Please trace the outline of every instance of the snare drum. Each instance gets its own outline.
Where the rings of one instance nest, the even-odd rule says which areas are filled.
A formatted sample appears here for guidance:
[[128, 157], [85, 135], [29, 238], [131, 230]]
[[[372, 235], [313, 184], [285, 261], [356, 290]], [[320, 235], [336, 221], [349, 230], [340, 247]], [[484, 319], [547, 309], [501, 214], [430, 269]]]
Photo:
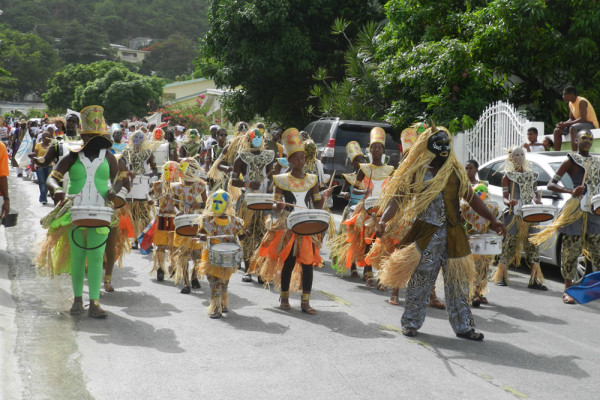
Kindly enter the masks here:
[[329, 228], [330, 214], [326, 210], [311, 209], [307, 210], [297, 210], [290, 213], [287, 219], [287, 227], [296, 234], [301, 235], [312, 235], [324, 232]]
[[522, 206], [520, 211], [522, 216], [523, 220], [527, 222], [541, 222], [548, 221], [553, 219], [556, 211], [556, 207], [552, 205], [534, 204]]
[[595, 215], [600, 215], [600, 195], [596, 195], [592, 197], [592, 209]]
[[124, 206], [126, 203], [127, 194], [128, 194], [127, 190], [123, 187], [116, 196], [113, 200], [113, 203], [114, 209], [118, 209]]
[[209, 261], [213, 266], [227, 268], [236, 267], [240, 265], [243, 258], [243, 250], [238, 244], [229, 242], [215, 244], [211, 244], [210, 238], [208, 244]]
[[252, 210], [271, 210], [273, 206], [273, 200], [274, 198], [272, 193], [246, 193], [244, 198], [248, 208]]
[[78, 206], [73, 206], [70, 211], [71, 213], [71, 220], [73, 225], [81, 227], [108, 227], [110, 225], [114, 211], [111, 207], [97, 206], [86, 206], [80, 205]]
[[150, 188], [150, 177], [143, 175], [136, 175], [133, 180], [130, 192], [128, 198], [131, 198], [135, 200], [147, 200], [147, 196], [149, 192]]
[[502, 250], [502, 237], [494, 234], [480, 234], [470, 236], [469, 241], [472, 254], [481, 255], [494, 255], [501, 254]]
[[364, 209], [370, 214], [377, 213], [378, 209], [378, 207], [376, 207], [376, 205], [379, 199], [378, 196], [369, 196], [364, 202]]
[[199, 227], [195, 222], [199, 216], [198, 214], [184, 214], [186, 215], [181, 215], [174, 218], [175, 231], [178, 235], [183, 236], [192, 237], [197, 235]]

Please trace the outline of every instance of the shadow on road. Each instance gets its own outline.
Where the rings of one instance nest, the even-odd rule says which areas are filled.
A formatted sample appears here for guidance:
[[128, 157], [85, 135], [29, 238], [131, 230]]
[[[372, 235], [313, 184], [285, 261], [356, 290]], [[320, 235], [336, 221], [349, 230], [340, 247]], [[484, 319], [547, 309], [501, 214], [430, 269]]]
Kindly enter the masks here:
[[181, 311], [171, 304], [164, 303], [157, 297], [144, 292], [123, 291], [117, 289], [111, 293], [102, 292], [100, 301], [104, 304], [117, 307], [121, 307], [125, 313], [133, 317], [146, 318], [159, 318], [169, 316], [173, 313], [180, 313]]

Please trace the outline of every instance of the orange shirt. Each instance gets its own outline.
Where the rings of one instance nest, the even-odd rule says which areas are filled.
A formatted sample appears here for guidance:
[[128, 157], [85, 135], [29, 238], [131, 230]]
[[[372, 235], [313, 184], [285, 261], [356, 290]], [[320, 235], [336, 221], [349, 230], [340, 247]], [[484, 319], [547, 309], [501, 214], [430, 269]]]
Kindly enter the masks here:
[[581, 100], [586, 101], [588, 105], [587, 110], [586, 121], [593, 124], [595, 128], [599, 128], [599, 126], [595, 111], [593, 107], [589, 101], [581, 96], [577, 96], [575, 102], [569, 102], [569, 108], [575, 119], [580, 119], [580, 112], [579, 108]]
[[4, 143], [0, 142], [0, 177], [7, 176], [9, 175], [9, 169], [8, 156], [6, 147]]

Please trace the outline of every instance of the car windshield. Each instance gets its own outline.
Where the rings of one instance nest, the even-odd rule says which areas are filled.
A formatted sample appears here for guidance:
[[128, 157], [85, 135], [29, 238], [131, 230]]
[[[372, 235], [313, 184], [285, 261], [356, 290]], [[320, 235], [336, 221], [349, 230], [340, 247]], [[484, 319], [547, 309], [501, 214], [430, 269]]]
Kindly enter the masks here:
[[[370, 126], [367, 131], [363, 126], [343, 125], [338, 128], [336, 139], [336, 146], [346, 146], [349, 141], [357, 141], [363, 149], [368, 148], [370, 141]], [[393, 139], [389, 132], [386, 131], [386, 144], [385, 148], [389, 150], [398, 150], [397, 142]]]
[[[568, 174], [564, 174], [562, 178], [560, 183], [566, 188], [572, 189], [573, 188], [573, 184], [571, 179], [569, 175]], [[549, 163], [550, 167], [552, 168], [555, 173], [562, 164], [562, 162], [557, 162], [555, 163]]]

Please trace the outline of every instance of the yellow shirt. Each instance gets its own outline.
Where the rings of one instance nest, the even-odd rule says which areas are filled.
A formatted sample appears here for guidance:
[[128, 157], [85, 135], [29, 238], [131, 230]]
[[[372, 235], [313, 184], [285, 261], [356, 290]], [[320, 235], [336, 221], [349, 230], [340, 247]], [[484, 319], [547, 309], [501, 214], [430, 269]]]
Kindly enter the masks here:
[[593, 123], [595, 128], [599, 128], [599, 126], [595, 111], [593, 107], [589, 101], [581, 96], [577, 96], [575, 102], [569, 102], [569, 107], [571, 112], [575, 119], [580, 119], [580, 103], [582, 99], [588, 103], [587, 110], [586, 121]]

